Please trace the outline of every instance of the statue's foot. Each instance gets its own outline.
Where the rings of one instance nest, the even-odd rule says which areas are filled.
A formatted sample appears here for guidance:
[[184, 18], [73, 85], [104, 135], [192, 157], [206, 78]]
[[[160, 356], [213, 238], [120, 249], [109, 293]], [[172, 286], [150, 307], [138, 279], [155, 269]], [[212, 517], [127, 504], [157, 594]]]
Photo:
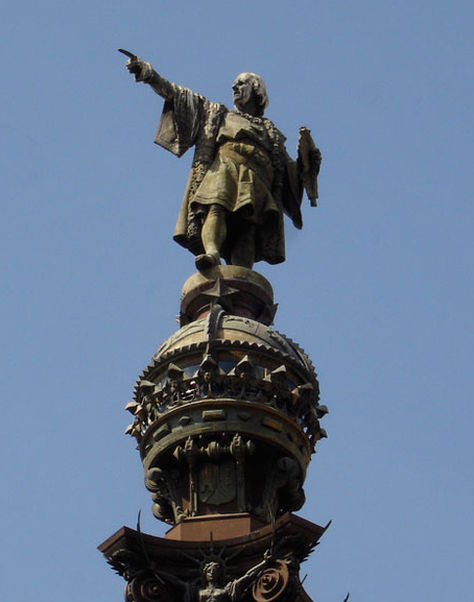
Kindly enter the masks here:
[[201, 271], [209, 269], [216, 266], [220, 264], [220, 258], [218, 254], [207, 253], [196, 256], [195, 262], [197, 269]]

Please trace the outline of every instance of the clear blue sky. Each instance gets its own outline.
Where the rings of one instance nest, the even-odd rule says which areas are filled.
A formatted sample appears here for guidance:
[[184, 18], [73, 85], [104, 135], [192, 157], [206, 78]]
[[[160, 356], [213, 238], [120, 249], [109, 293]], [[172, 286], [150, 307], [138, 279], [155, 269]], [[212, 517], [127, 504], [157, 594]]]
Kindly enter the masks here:
[[2, 375], [2, 534], [0, 599], [13, 602], [121, 601], [123, 584], [94, 548], [122, 525], [134, 526], [141, 507], [144, 531], [162, 536], [166, 528], [152, 517], [134, 441], [122, 434], [130, 416], [123, 410], [138, 374], [162, 341], [174, 331], [181, 284], [194, 271], [192, 256], [172, 242], [171, 236], [191, 158], [177, 159], [151, 142], [161, 110], [161, 99], [131, 79], [116, 48], [127, 47], [151, 61], [162, 74], [215, 100], [230, 103], [230, 85], [235, 74], [249, 70], [263, 75], [271, 97], [268, 115], [288, 137], [288, 148], [293, 154], [299, 125], [308, 125], [323, 153], [319, 208], [304, 207], [304, 229], [299, 233], [288, 223], [287, 262], [280, 266], [256, 266], [273, 283], [279, 307], [275, 327], [299, 342], [312, 358], [320, 377], [322, 400], [332, 411], [323, 423], [329, 434], [310, 465], [303, 516], [321, 524], [334, 523], [303, 570], [307, 592], [319, 602], [341, 602], [348, 590], [354, 602], [447, 601], [472, 599], [473, 533], [472, 368], [473, 300], [473, 6], [468, 0], [248, 1], [207, 0], [174, 2], [140, 0], [37, 2], [23, 0], [3, 6], [0, 42], [3, 68], [0, 122], [1, 139]]

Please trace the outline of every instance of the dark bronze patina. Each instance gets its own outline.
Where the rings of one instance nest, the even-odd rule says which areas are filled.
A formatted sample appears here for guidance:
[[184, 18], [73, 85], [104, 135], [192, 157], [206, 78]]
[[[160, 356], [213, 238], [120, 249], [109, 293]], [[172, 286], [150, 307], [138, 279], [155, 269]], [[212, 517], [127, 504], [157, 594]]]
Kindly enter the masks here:
[[[317, 178], [321, 157], [306, 127], [300, 130], [297, 161], [291, 160], [285, 149], [283, 135], [262, 115], [268, 101], [263, 80], [251, 72], [239, 75], [233, 83], [234, 111], [165, 80], [147, 63], [130, 52], [121, 50], [129, 59], [127, 66], [137, 81], [148, 83], [166, 101], [155, 141], [178, 156], [194, 145], [195, 155], [174, 238], [195, 254], [198, 271], [187, 280], [182, 289], [178, 330], [163, 342], [137, 381], [133, 399], [125, 406], [134, 418], [125, 431], [135, 439], [143, 465], [145, 485], [151, 494], [153, 515], [171, 526], [163, 539], [124, 527], [99, 547], [111, 565], [126, 581], [126, 602], [272, 602], [311, 602], [301, 585], [299, 568], [326, 529], [291, 514], [305, 503], [304, 484], [307, 468], [318, 441], [327, 436], [319, 422], [329, 410], [319, 403], [319, 383], [312, 363], [298, 344], [271, 327], [277, 307], [270, 282], [250, 268], [261, 258], [273, 264], [284, 260], [283, 213], [288, 214], [298, 229], [302, 224], [300, 205], [304, 189], [314, 207], [317, 199]], [[221, 256], [230, 265], [220, 265]]]
[[304, 189], [313, 207], [318, 196], [317, 180], [321, 161], [321, 153], [316, 147], [307, 128], [300, 128], [297, 161], [292, 160], [286, 151], [284, 136], [269, 119], [263, 117], [268, 100], [265, 84], [261, 77], [253, 73], [242, 73], [236, 77], [232, 86], [235, 110], [228, 110], [223, 104], [212, 102], [188, 89], [170, 82], [156, 72], [150, 64], [128, 51], [120, 49], [128, 58], [127, 67], [137, 81], [146, 83], [165, 100], [155, 142], [179, 157], [191, 147], [195, 147], [193, 163], [174, 234], [175, 240], [195, 254], [197, 269], [203, 270], [219, 264], [222, 257], [230, 264], [251, 268], [255, 261], [264, 260], [272, 264], [284, 261], [285, 255], [283, 225], [283, 214], [289, 216], [297, 228], [302, 228], [301, 202]]

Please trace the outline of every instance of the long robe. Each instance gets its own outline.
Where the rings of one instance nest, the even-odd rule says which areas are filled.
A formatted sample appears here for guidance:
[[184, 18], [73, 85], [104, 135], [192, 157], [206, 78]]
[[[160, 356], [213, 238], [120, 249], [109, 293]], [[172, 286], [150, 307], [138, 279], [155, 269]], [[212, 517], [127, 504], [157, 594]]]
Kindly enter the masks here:
[[[208, 206], [212, 203], [212, 187], [206, 179], [207, 174], [219, 154], [219, 149], [233, 142], [249, 143], [266, 156], [271, 169], [266, 171], [264, 186], [258, 185], [250, 189], [248, 202], [264, 209], [258, 211], [258, 217], [249, 218], [256, 224], [256, 254], [255, 261], [264, 260], [272, 264], [284, 262], [285, 256], [283, 212], [290, 217], [297, 228], [303, 227], [300, 208], [303, 190], [296, 164], [289, 156], [284, 146], [285, 136], [267, 119], [236, 114], [238, 119], [248, 120], [248, 126], [230, 127], [227, 117], [235, 112], [229, 110], [222, 104], [212, 102], [188, 89], [172, 84], [174, 98], [165, 101], [161, 118], [155, 139], [156, 143], [180, 157], [191, 147], [196, 146], [192, 165], [173, 237], [180, 244], [196, 255], [203, 252], [201, 237], [202, 221]], [[242, 207], [242, 196], [239, 192], [239, 198], [224, 200], [216, 197], [216, 202], [237, 211]], [[229, 261], [231, 244], [231, 232], [222, 250], [222, 256]], [[250, 162], [247, 167], [255, 182], [262, 182], [262, 174], [254, 173]], [[232, 131], [236, 132], [236, 139], [232, 139]], [[259, 141], [259, 128], [262, 133]]]

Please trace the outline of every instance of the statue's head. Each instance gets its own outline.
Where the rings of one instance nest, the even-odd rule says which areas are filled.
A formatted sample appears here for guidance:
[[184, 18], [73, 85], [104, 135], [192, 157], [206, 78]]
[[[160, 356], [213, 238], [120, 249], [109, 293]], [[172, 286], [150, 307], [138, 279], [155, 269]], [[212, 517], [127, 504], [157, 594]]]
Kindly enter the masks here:
[[245, 107], [253, 97], [254, 98], [260, 115], [262, 116], [269, 102], [265, 84], [262, 78], [258, 74], [247, 72], [245, 72], [238, 75], [235, 79], [232, 85], [234, 103], [237, 109], [241, 110], [245, 110]]
[[203, 572], [205, 579], [206, 583], [221, 584], [223, 577], [223, 568], [221, 564], [215, 561], [211, 561], [206, 563], [203, 568]]

